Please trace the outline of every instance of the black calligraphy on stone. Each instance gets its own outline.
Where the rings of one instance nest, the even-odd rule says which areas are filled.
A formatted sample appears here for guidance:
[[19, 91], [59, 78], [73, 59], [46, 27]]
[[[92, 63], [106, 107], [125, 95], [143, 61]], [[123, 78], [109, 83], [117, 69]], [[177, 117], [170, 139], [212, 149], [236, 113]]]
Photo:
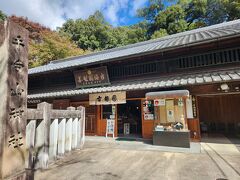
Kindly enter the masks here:
[[8, 142], [8, 147], [13, 147], [14, 148], [21, 147], [23, 145], [22, 141], [23, 137], [21, 133], [22, 132], [18, 132], [18, 134], [16, 135], [11, 135]]
[[11, 96], [21, 96], [24, 91], [25, 90], [21, 88], [18, 82], [16, 82], [16, 88], [12, 89], [14, 88], [11, 88]]
[[12, 64], [13, 68], [18, 72], [20, 72], [24, 66], [23, 62], [21, 61], [19, 60], [21, 59], [19, 59], [15, 60]]
[[15, 38], [13, 38], [12, 43], [17, 46], [18, 49], [20, 46], [24, 47], [24, 45], [25, 47], [24, 42], [20, 35], [19, 35]]
[[20, 124], [24, 111], [23, 109], [19, 108], [12, 108], [10, 109], [9, 118], [10, 122], [16, 122], [16, 121]]

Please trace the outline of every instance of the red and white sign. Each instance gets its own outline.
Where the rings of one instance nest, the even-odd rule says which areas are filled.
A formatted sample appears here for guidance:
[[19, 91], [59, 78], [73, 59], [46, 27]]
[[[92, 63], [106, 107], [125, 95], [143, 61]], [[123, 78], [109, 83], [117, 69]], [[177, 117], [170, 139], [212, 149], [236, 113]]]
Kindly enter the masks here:
[[165, 106], [165, 99], [155, 99], [154, 102], [154, 106]]

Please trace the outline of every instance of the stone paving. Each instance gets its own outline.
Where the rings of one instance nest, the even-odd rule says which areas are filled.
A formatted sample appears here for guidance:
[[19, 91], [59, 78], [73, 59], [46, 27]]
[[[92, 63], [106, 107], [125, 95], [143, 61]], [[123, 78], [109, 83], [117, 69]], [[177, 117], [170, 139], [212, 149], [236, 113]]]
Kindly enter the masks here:
[[167, 179], [172, 180], [214, 180], [219, 179], [240, 180], [240, 153], [234, 145], [228, 142], [230, 144], [224, 143], [222, 147], [226, 150], [218, 151], [221, 149], [220, 142], [216, 143], [204, 142], [202, 144], [202, 149], [201, 153], [191, 153], [187, 152], [183, 153], [169, 152], [164, 152], [160, 150], [148, 148], [149, 144], [141, 145], [141, 143], [133, 141], [128, 142], [120, 141], [116, 141], [109, 138], [89, 138], [88, 136], [85, 146], [83, 150], [77, 150], [67, 155], [62, 159], [58, 160], [55, 164], [51, 165], [48, 170], [40, 171], [36, 172], [35, 179], [40, 180], [66, 180], [64, 179], [71, 180], [117, 180], [121, 179], [128, 180], [153, 180], [158, 179], [163, 180]]

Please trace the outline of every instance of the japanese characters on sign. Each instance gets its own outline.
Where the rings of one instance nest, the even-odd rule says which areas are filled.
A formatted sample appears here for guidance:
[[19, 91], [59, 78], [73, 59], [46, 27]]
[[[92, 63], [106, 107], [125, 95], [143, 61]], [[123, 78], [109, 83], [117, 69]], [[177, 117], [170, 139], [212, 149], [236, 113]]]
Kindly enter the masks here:
[[152, 100], [145, 100], [147, 101], [143, 101], [143, 106], [144, 116], [144, 120], [154, 120], [154, 101]]
[[125, 91], [122, 91], [118, 92], [111, 92], [103, 93], [89, 94], [89, 104], [92, 105], [101, 105], [118, 104], [122, 104], [126, 103], [126, 93]]
[[108, 76], [107, 67], [105, 66], [103, 67], [95, 68], [91, 69], [76, 71], [74, 72], [76, 87], [79, 88], [89, 87], [102, 85], [106, 85], [110, 84], [109, 78]]
[[114, 134], [114, 130], [115, 120], [109, 119], [107, 119], [106, 133], [107, 134]]
[[196, 118], [197, 116], [197, 110], [196, 101], [196, 97], [194, 96], [192, 96], [192, 103], [193, 117]]

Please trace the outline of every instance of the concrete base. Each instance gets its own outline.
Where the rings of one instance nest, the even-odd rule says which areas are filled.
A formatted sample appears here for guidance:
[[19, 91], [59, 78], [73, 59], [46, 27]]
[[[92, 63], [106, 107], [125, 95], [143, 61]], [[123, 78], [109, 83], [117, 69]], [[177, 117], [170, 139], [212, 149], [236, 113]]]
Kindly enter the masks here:
[[153, 131], [153, 145], [165, 146], [176, 147], [186, 148], [190, 148], [190, 132], [188, 131]]

